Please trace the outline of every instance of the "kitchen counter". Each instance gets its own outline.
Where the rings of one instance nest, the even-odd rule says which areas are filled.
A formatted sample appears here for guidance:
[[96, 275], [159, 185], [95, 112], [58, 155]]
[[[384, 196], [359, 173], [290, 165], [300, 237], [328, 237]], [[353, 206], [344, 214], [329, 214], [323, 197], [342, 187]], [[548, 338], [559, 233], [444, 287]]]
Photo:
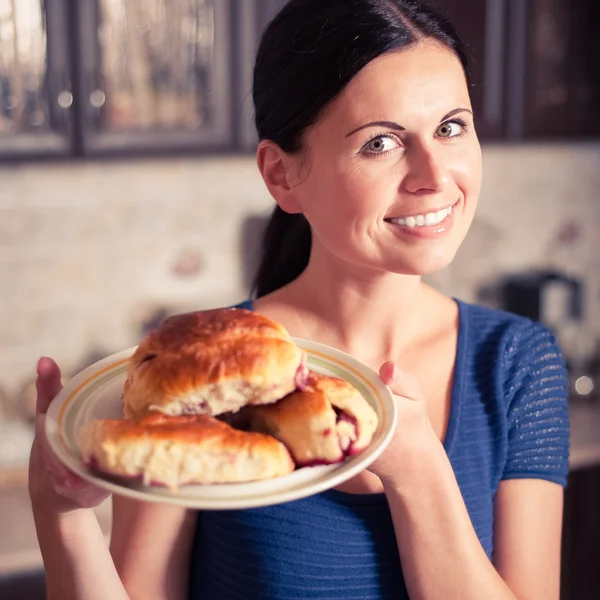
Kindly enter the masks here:
[[[42, 565], [41, 555], [38, 546], [27, 487], [27, 472], [25, 468], [0, 473], [0, 513], [2, 517], [0, 521], [0, 577], [20, 571], [41, 569]], [[570, 464], [571, 470], [581, 469], [600, 463], [600, 402], [592, 402], [577, 400], [570, 403], [571, 435], [571, 449]], [[95, 510], [108, 542], [111, 522], [111, 503], [109, 499]]]

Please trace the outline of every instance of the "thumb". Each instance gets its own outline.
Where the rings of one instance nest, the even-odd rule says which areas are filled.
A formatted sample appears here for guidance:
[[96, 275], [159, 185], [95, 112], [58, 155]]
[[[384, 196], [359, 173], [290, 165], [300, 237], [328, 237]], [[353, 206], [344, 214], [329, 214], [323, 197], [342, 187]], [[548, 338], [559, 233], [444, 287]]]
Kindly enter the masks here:
[[38, 376], [36, 380], [37, 399], [36, 408], [37, 414], [45, 414], [52, 400], [62, 388], [60, 370], [57, 364], [51, 359], [46, 357], [41, 357], [37, 364], [37, 370]]
[[422, 399], [422, 392], [418, 381], [412, 376], [398, 367], [394, 362], [388, 361], [381, 366], [379, 374], [383, 382], [390, 387], [391, 391], [396, 395], [412, 400], [418, 400]]

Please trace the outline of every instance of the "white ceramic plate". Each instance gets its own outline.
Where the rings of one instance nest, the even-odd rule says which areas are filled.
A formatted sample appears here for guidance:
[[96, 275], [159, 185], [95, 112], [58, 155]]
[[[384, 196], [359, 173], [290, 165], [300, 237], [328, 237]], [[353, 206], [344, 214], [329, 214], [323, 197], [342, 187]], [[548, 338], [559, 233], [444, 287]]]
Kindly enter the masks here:
[[51, 447], [63, 463], [83, 478], [114, 493], [140, 500], [174, 504], [197, 509], [237, 509], [271, 505], [303, 498], [337, 486], [362, 471], [378, 457], [390, 441], [397, 418], [396, 408], [392, 393], [375, 372], [351, 356], [330, 347], [306, 340], [294, 338], [295, 342], [307, 352], [309, 368], [316, 372], [343, 378], [355, 386], [378, 413], [379, 425], [368, 448], [359, 455], [334, 465], [301, 468], [288, 475], [258, 482], [236, 484], [182, 485], [176, 493], [165, 488], [149, 486], [104, 475], [90, 469], [83, 463], [76, 435], [77, 431], [89, 422], [98, 419], [121, 419], [123, 408], [122, 395], [128, 361], [135, 348], [112, 355], [90, 366], [71, 379], [51, 404], [46, 420], [46, 430]]

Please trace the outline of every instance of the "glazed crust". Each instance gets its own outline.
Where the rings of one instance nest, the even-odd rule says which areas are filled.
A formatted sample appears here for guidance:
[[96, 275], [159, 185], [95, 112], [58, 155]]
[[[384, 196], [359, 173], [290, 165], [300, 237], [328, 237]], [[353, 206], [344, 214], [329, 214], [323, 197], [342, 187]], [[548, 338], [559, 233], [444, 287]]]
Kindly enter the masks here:
[[197, 414], [217, 415], [227, 411], [234, 411], [247, 404], [257, 404], [274, 402], [296, 389], [305, 373], [305, 354], [293, 341], [283, 326], [257, 313], [243, 309], [218, 309], [180, 315], [169, 318], [143, 340], [130, 360], [124, 390], [124, 413], [126, 418], [138, 418], [152, 411], [159, 411], [170, 415]]
[[81, 430], [79, 438], [84, 462], [109, 475], [132, 478], [141, 478], [144, 483], [164, 485], [176, 490], [181, 484], [197, 484], [245, 482], [267, 479], [287, 474], [294, 470], [293, 460], [284, 445], [272, 437], [258, 433], [239, 431], [209, 415], [194, 415], [173, 417], [155, 413], [139, 420], [100, 420], [89, 423]]
[[378, 416], [356, 388], [344, 380], [310, 372], [305, 390], [292, 393], [276, 403], [263, 406], [250, 406], [242, 410], [237, 421], [241, 426], [272, 435], [285, 444], [298, 466], [320, 464], [328, 464], [341, 461], [347, 456], [359, 454], [370, 444], [378, 424]]

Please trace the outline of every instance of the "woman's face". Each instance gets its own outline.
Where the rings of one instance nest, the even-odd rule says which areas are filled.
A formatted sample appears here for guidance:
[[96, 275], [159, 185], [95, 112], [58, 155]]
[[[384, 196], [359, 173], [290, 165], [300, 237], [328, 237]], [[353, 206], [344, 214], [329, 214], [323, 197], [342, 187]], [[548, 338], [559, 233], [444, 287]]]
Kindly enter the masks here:
[[442, 269], [451, 262], [472, 221], [480, 191], [482, 166], [480, 146], [475, 131], [466, 81], [460, 62], [449, 50], [425, 41], [407, 50], [380, 57], [364, 68], [327, 109], [323, 117], [305, 136], [306, 154], [298, 163], [298, 182], [293, 191], [295, 202], [312, 225], [315, 259], [323, 251], [355, 267], [421, 276]]

